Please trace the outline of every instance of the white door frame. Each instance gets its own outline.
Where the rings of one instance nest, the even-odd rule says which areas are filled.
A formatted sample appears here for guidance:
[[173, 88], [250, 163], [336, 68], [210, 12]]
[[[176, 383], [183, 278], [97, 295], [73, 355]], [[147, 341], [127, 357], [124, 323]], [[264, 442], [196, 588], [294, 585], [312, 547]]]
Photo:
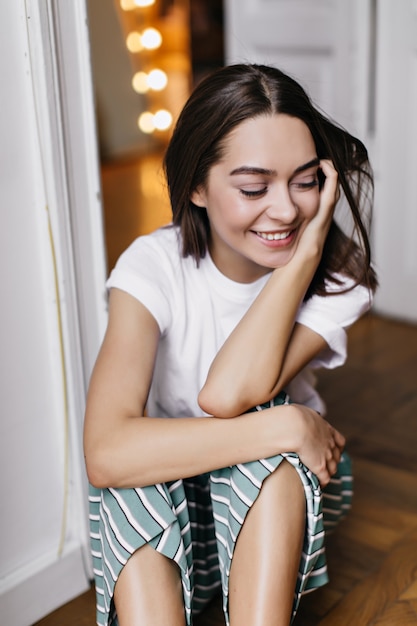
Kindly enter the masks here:
[[[67, 381], [67, 399], [69, 407], [69, 437], [72, 489], [71, 501], [77, 514], [78, 534], [86, 580], [93, 578], [92, 564], [89, 549], [87, 499], [87, 486], [82, 449], [82, 433], [86, 391], [90, 374], [106, 327], [107, 308], [104, 290], [106, 271], [100, 177], [86, 0], [26, 0], [25, 4], [32, 78], [45, 190], [51, 229], [51, 238], [55, 252], [57, 289], [62, 317], [63, 351]], [[80, 592], [85, 583], [79, 581]]]
[[86, 569], [91, 578], [92, 572], [88, 548], [88, 535], [86, 505], [86, 485], [81, 444], [85, 396], [89, 378], [106, 326], [107, 310], [104, 289], [106, 271], [100, 177], [86, 1], [82, 0], [45, 0], [41, 2], [26, 0], [26, 9], [34, 94], [36, 105], [43, 164], [44, 180], [56, 256], [58, 285], [61, 303], [65, 352], [74, 432], [71, 442], [78, 482], [83, 488], [79, 495], [80, 507], [85, 513], [85, 518], [79, 522], [83, 528]]
[[72, 313], [78, 318], [83, 367], [83, 381], [86, 386], [106, 325], [106, 306], [103, 288], [106, 275], [105, 248], [98, 151], [86, 0], [41, 0], [26, 0], [27, 16], [35, 94], [44, 152], [43, 158], [48, 197], [55, 200], [50, 206], [52, 223], [67, 266], [64, 275], [71, 275], [73, 294], [78, 309]]

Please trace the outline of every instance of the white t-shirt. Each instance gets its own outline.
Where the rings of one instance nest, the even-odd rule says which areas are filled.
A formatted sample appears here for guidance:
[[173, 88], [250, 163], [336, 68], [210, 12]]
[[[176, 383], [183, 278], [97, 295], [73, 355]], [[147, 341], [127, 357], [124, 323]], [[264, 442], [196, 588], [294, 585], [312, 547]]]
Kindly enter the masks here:
[[[250, 284], [236, 283], [222, 274], [214, 264], [209, 254], [202, 259], [198, 268], [192, 257], [183, 258], [181, 254], [182, 244], [178, 228], [170, 226], [136, 239], [120, 257], [107, 282], [107, 288], [117, 287], [138, 299], [152, 314], [158, 323], [161, 334], [147, 407], [148, 416], [162, 417], [201, 416], [205, 415], [197, 403], [197, 396], [206, 379], [209, 368], [215, 356], [230, 333], [246, 312], [269, 278], [269, 274]], [[305, 404], [323, 413], [326, 407], [315, 389], [314, 369], [320, 367], [332, 368], [342, 365], [346, 358], [346, 329], [370, 307], [371, 297], [367, 289], [360, 286], [347, 293], [329, 297], [314, 296], [301, 306], [296, 320], [321, 335], [329, 347], [295, 377], [286, 390], [294, 402]]]

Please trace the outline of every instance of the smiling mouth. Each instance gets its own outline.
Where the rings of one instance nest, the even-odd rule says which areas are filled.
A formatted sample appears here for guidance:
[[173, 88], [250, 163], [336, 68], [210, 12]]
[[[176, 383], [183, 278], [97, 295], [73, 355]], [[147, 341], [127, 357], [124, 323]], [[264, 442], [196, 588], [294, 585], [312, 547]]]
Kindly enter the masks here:
[[258, 236], [265, 240], [270, 241], [277, 241], [286, 239], [291, 235], [293, 231], [291, 229], [290, 231], [282, 232], [274, 232], [276, 233], [269, 232], [265, 232], [255, 231]]

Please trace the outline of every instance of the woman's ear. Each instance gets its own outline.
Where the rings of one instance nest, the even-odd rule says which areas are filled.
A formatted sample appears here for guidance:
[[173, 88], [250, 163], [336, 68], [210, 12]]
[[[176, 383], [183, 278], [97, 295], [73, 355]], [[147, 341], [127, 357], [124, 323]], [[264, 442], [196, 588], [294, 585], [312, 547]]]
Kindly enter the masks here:
[[191, 193], [191, 197], [190, 198], [192, 203], [202, 208], [206, 208], [206, 196], [204, 188], [201, 186], [195, 190]]

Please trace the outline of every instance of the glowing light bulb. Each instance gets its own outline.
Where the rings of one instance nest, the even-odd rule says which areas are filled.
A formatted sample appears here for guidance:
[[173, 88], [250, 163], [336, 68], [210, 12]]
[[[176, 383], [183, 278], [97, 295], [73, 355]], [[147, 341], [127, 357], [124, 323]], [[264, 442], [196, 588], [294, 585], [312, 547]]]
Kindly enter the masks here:
[[126, 45], [129, 51], [133, 53], [139, 52], [143, 49], [142, 40], [142, 39], [139, 33], [135, 31], [134, 31], [130, 33], [129, 34], [126, 39]]
[[144, 72], [137, 72], [134, 76], [132, 80], [132, 85], [134, 90], [138, 93], [142, 94], [146, 93], [149, 89], [148, 79], [148, 75]]
[[155, 129], [154, 116], [151, 112], [147, 111], [141, 114], [138, 120], [138, 125], [141, 131], [147, 134], [153, 133]]
[[166, 110], [161, 109], [155, 113], [153, 121], [154, 125], [157, 130], [167, 130], [171, 126], [172, 122], [172, 116], [170, 112]]
[[136, 73], [132, 80], [132, 85], [134, 90], [138, 93], [142, 94], [146, 93], [151, 89], [155, 91], [160, 91], [166, 87], [168, 80], [166, 73], [158, 69], [154, 69], [148, 74], [142, 71]]
[[139, 7], [147, 7], [152, 5], [155, 4], [155, 0], [120, 0], [120, 6], [122, 10], [127, 11], [133, 10]]
[[149, 72], [147, 79], [147, 85], [152, 89], [156, 91], [160, 91], [166, 87], [168, 80], [166, 73], [159, 69], [154, 69]]
[[127, 11], [135, 9], [135, 4], [134, 0], [120, 0], [120, 6], [122, 10]]
[[146, 49], [152, 50], [160, 47], [162, 42], [162, 38], [161, 33], [156, 29], [151, 27], [144, 30], [141, 37], [141, 42], [142, 46]]

